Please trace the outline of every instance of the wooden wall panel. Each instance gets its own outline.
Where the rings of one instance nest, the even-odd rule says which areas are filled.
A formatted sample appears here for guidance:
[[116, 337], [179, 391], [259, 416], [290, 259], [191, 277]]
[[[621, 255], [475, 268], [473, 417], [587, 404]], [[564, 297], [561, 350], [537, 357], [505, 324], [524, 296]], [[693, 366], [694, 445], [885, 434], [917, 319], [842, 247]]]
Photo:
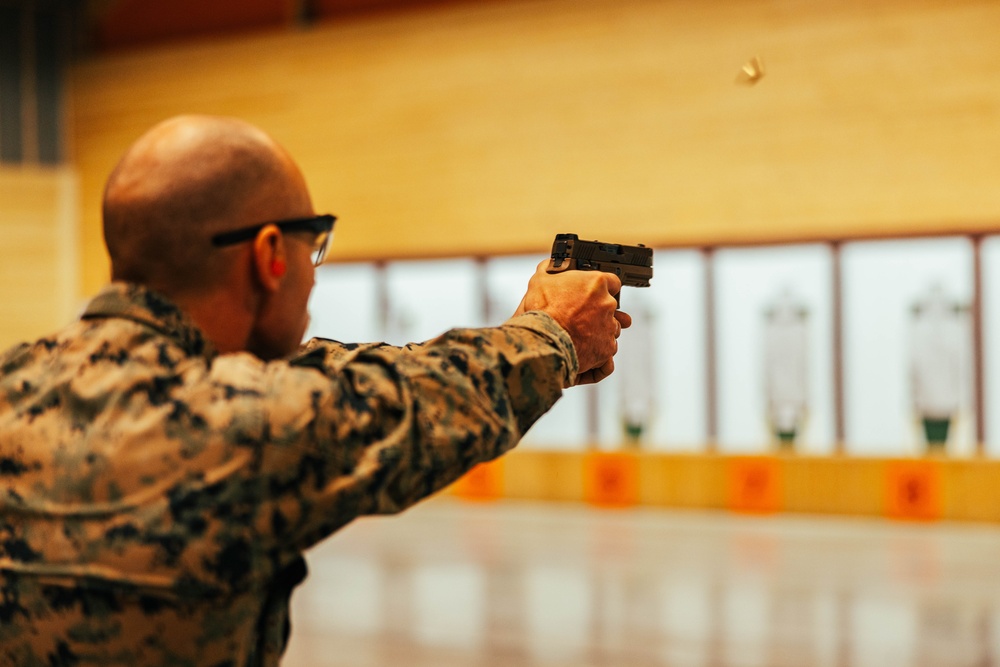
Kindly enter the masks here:
[[[309, 29], [92, 58], [74, 68], [76, 158], [81, 172], [86, 289], [94, 291], [107, 275], [99, 231], [98, 206], [103, 180], [126, 145], [152, 124], [175, 113], [193, 112], [232, 114], [260, 124], [291, 149], [307, 173], [318, 209], [340, 214], [334, 260], [545, 252], [555, 231], [665, 247], [1000, 230], [1000, 87], [995, 85], [1000, 61], [1000, 4], [986, 0], [889, 0], [879, 3], [827, 0], [756, 0], [710, 3], [688, 0], [514, 0], [501, 3], [431, 6], [418, 12], [379, 14], [317, 25]], [[763, 58], [767, 74], [754, 86], [736, 84], [737, 71], [754, 55]]]
[[659, 455], [655, 456], [642, 456], [639, 468], [639, 491], [641, 504], [687, 508], [702, 508], [721, 509], [726, 506], [726, 469], [711, 457], [682, 455]]
[[[915, 458], [907, 459], [812, 457], [789, 455], [748, 457], [702, 454], [635, 453], [628, 454], [634, 458], [638, 488], [631, 505], [745, 512], [844, 515], [914, 521], [950, 520], [1000, 523], [1000, 503], [996, 490], [1000, 484], [1000, 462], [978, 459]], [[565, 452], [518, 449], [504, 455], [502, 488], [492, 497], [548, 501], [587, 502], [601, 506], [606, 505], [589, 497], [586, 460], [596, 452]], [[749, 462], [764, 464], [775, 470], [773, 498], [763, 505], [733, 501], [733, 473]], [[912, 481], [930, 482], [909, 490], [899, 487], [901, 473], [915, 476]], [[455, 484], [448, 492], [463, 496], [462, 484]], [[900, 490], [913, 497], [899, 498]]]
[[9, 168], [0, 169], [0, 281], [3, 288], [3, 297], [0, 301], [0, 350], [20, 341], [36, 338], [64, 325], [79, 307], [78, 286], [78, 263], [79, 259], [76, 179], [71, 169]]
[[997, 491], [1000, 486], [1000, 461], [951, 461], [947, 465], [949, 483], [945, 487], [944, 503], [946, 515], [960, 519], [982, 521], [1000, 521], [1000, 495]]
[[526, 456], [505, 456], [504, 497], [552, 501], [581, 501], [583, 497], [583, 470], [584, 452], [560, 452], [528, 451]]
[[824, 514], [882, 515], [884, 511], [885, 464], [881, 460], [838, 457], [823, 458], [801, 457], [784, 457], [781, 462], [784, 469], [784, 505], [787, 511], [807, 513]]

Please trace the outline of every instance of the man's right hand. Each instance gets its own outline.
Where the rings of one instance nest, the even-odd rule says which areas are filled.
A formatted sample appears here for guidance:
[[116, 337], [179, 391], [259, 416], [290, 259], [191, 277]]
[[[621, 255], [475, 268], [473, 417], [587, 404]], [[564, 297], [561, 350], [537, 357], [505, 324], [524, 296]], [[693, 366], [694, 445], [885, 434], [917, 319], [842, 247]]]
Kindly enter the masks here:
[[631, 325], [631, 316], [617, 309], [618, 305], [614, 296], [621, 290], [621, 280], [615, 275], [598, 271], [568, 271], [550, 275], [546, 271], [549, 262], [547, 258], [539, 264], [535, 273], [529, 281], [527, 292], [514, 315], [534, 310], [544, 311], [551, 316], [568, 332], [575, 346], [579, 364], [579, 371], [576, 381], [577, 385], [595, 383], [610, 375], [614, 369], [613, 357], [617, 350], [617, 339], [621, 331]]

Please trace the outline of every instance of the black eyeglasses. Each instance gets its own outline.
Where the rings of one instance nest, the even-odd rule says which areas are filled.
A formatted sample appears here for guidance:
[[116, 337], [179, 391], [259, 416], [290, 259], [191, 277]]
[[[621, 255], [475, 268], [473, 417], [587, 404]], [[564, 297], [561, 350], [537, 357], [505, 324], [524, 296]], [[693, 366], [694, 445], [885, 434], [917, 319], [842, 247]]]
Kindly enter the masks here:
[[327, 214], [317, 216], [291, 219], [262, 223], [249, 227], [217, 234], [211, 238], [212, 244], [217, 247], [231, 245], [254, 239], [261, 230], [268, 225], [273, 225], [284, 231], [308, 231], [317, 235], [313, 245], [312, 258], [314, 265], [318, 266], [324, 261], [332, 234], [336, 216]]

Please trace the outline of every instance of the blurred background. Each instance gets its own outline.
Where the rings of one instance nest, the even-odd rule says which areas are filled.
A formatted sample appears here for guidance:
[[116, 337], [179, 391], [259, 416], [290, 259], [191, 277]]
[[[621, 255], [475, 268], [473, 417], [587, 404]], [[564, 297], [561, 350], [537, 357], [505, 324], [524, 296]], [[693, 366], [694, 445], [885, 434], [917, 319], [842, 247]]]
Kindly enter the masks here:
[[440, 498], [397, 519], [360, 521], [312, 554], [313, 582], [297, 595], [305, 628], [293, 643], [287, 664], [722, 665], [993, 665], [1000, 623], [993, 607], [1000, 498], [1000, 89], [1000, 5], [993, 1], [669, 0], [0, 0], [0, 346], [44, 334], [70, 320], [109, 277], [99, 218], [102, 183], [126, 147], [153, 124], [178, 113], [238, 115], [266, 129], [297, 156], [319, 210], [340, 217], [329, 262], [318, 270], [309, 336], [402, 343], [433, 337], [450, 327], [500, 324], [509, 316], [556, 233], [655, 248], [653, 286], [621, 294], [636, 326], [623, 334], [616, 375], [596, 387], [574, 389], [528, 433], [519, 450], [470, 474]]

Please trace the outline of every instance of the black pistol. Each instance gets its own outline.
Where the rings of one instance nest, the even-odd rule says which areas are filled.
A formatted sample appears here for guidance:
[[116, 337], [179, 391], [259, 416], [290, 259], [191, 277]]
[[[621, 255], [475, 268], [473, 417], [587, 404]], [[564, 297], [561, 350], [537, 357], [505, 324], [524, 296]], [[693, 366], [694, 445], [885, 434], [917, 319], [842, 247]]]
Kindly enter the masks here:
[[[554, 241], [547, 273], [557, 273], [568, 270], [596, 270], [615, 274], [621, 279], [623, 286], [648, 287], [653, 274], [652, 267], [652, 249], [641, 244], [633, 246], [591, 241], [580, 240], [576, 234], [557, 234]], [[619, 295], [614, 296], [619, 300]]]

